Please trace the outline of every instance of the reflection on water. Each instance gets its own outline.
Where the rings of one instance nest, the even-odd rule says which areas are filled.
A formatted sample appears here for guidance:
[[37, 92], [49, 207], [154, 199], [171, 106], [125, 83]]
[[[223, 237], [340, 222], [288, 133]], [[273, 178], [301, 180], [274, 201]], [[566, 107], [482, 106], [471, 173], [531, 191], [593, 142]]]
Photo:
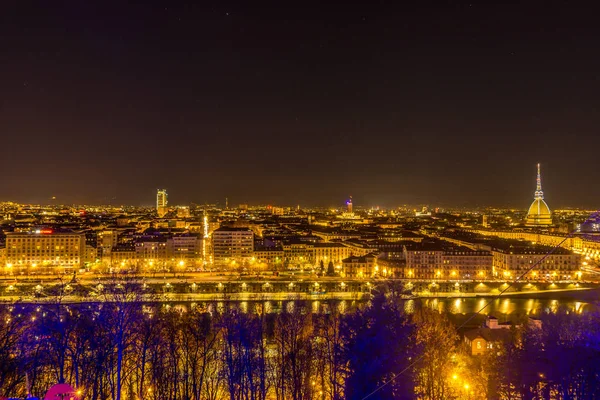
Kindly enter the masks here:
[[[478, 313], [484, 315], [511, 315], [518, 314], [536, 316], [547, 313], [557, 313], [560, 309], [578, 314], [599, 310], [596, 305], [575, 300], [555, 299], [507, 298], [472, 298], [433, 298], [404, 300], [402, 305], [405, 312], [410, 314], [422, 306], [444, 313], [463, 315]], [[296, 300], [288, 300], [284, 301], [210, 301], [188, 304], [190, 307], [182, 307], [176, 304], [172, 307], [185, 311], [189, 308], [196, 308], [214, 314], [221, 314], [229, 310], [237, 310], [243, 313], [269, 314], [274, 313], [292, 313], [296, 312], [325, 314], [334, 313], [342, 314], [350, 312], [363, 305], [368, 304], [364, 301], [332, 300], [314, 300], [310, 301]], [[164, 307], [171, 307], [169, 304]]]
[[269, 314], [273, 312], [272, 302], [270, 301], [265, 301], [264, 304], [264, 313]]
[[286, 303], [286, 312], [289, 313], [294, 313], [295, 309], [295, 302], [291, 301]]
[[546, 312], [549, 313], [556, 314], [556, 311], [557, 313], [559, 307], [559, 303], [558, 300], [550, 300], [550, 303], [548, 308], [546, 308]]
[[312, 303], [312, 313], [319, 313], [320, 309], [320, 302], [318, 300], [314, 300]]
[[415, 306], [416, 301], [412, 299], [405, 301], [404, 306], [404, 312], [408, 313], [409, 314], [413, 313], [415, 310], [416, 309]]
[[345, 300], [341, 300], [338, 305], [338, 311], [340, 314], [344, 314], [346, 312], [347, 306], [347, 301]]
[[[544, 313], [551, 313], [555, 314], [561, 309], [579, 314], [592, 311], [596, 309], [594, 305], [584, 302], [569, 300], [547, 299], [498, 298], [472, 298], [450, 299], [436, 298], [434, 299], [421, 299], [422, 304], [430, 309], [453, 314], [462, 314], [479, 313], [485, 315], [491, 315], [502, 314], [506, 315], [517, 314], [525, 314], [531, 316], [537, 316]], [[410, 307], [414, 309], [414, 305]]]

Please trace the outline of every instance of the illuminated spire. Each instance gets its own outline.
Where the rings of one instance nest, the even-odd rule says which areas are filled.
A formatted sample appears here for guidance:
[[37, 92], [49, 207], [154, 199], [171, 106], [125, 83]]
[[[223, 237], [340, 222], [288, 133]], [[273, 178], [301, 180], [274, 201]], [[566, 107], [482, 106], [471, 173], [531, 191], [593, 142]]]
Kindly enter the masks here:
[[538, 162], [537, 167], [537, 182], [535, 194], [535, 199], [542, 199], [544, 198], [542, 189], [541, 178], [541, 174], [540, 165]]

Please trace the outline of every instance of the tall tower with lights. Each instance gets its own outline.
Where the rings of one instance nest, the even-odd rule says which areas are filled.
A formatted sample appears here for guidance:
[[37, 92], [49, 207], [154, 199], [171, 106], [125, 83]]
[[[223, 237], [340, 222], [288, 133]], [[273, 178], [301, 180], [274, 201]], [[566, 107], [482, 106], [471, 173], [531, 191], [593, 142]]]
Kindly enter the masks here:
[[347, 207], [347, 212], [350, 214], [352, 214], [353, 211], [352, 196], [349, 196], [349, 198], [346, 203]]
[[534, 193], [534, 200], [529, 208], [526, 220], [526, 225], [532, 227], [540, 227], [552, 225], [552, 214], [547, 204], [544, 199], [544, 194], [542, 189], [540, 164], [538, 162], [537, 168], [536, 190]]
[[166, 189], [158, 189], [157, 191], [156, 206], [157, 211], [157, 215], [162, 218], [163, 216], [167, 214], [168, 210], [167, 207], [168, 201], [168, 197]]

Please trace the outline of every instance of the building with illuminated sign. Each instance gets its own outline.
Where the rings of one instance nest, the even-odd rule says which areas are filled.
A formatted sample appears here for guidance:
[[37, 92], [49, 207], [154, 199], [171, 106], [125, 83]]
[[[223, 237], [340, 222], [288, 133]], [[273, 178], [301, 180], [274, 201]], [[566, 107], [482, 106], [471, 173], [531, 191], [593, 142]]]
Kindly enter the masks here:
[[30, 273], [36, 270], [41, 272], [53, 267], [78, 268], [82, 266], [85, 260], [85, 235], [73, 232], [57, 232], [47, 229], [44, 229], [26, 233], [6, 232], [6, 268], [15, 271], [22, 271], [28, 269]]

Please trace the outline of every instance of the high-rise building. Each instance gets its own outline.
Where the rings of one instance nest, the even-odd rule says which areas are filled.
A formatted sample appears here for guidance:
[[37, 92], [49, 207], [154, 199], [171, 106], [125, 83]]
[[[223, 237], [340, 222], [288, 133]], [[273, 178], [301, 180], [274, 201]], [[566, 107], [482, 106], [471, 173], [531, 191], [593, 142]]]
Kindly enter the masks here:
[[346, 203], [347, 207], [347, 211], [350, 215], [353, 211], [353, 209], [352, 196], [350, 196]]
[[488, 216], [487, 215], [483, 215], [482, 218], [482, 225], [484, 228], [488, 228], [489, 226], [488, 220]]
[[168, 197], [166, 189], [162, 189], [157, 190], [157, 198], [156, 202], [157, 212], [158, 216], [162, 218], [168, 211], [167, 207], [168, 203]]
[[552, 225], [552, 215], [550, 210], [544, 199], [544, 195], [542, 190], [541, 177], [540, 165], [538, 162], [537, 167], [537, 179], [536, 190], [534, 194], [534, 200], [529, 208], [526, 220], [526, 225], [532, 227], [547, 226]]

